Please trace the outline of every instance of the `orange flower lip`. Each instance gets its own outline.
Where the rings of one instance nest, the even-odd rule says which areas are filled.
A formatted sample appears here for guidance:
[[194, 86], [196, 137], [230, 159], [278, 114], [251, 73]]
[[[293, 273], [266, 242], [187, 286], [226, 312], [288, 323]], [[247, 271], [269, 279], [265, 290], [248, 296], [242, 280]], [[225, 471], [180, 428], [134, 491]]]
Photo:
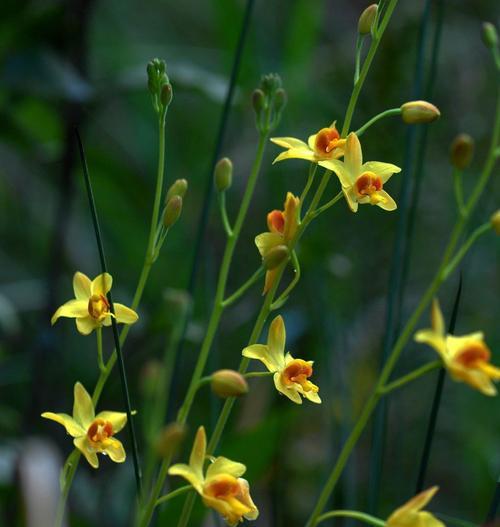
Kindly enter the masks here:
[[89, 441], [93, 444], [99, 444], [113, 435], [113, 427], [111, 423], [102, 419], [95, 419], [88, 429], [87, 434]]
[[336, 128], [323, 128], [317, 133], [315, 141], [314, 148], [317, 155], [330, 157], [329, 155], [334, 148], [338, 145], [340, 139], [340, 135]]
[[313, 375], [313, 369], [311, 364], [301, 359], [293, 359], [283, 371], [283, 377], [285, 384], [290, 385], [294, 383], [300, 384], [305, 391], [318, 391], [317, 387], [307, 379]]
[[485, 362], [489, 362], [491, 355], [490, 350], [485, 346], [479, 343], [475, 344], [472, 344], [459, 353], [455, 360], [460, 364], [467, 368], [472, 368], [476, 367], [478, 363]]
[[274, 232], [276, 233], [283, 234], [285, 225], [285, 216], [282, 211], [274, 210], [267, 214], [267, 221], [268, 227], [270, 232]]
[[99, 319], [106, 315], [110, 310], [110, 305], [106, 297], [102, 294], [98, 295], [94, 294], [89, 298], [88, 307], [88, 311], [91, 317], [95, 319]]
[[376, 192], [380, 191], [383, 187], [383, 183], [381, 178], [372, 172], [366, 172], [359, 176], [356, 181], [355, 185], [358, 195], [363, 196], [369, 196]]

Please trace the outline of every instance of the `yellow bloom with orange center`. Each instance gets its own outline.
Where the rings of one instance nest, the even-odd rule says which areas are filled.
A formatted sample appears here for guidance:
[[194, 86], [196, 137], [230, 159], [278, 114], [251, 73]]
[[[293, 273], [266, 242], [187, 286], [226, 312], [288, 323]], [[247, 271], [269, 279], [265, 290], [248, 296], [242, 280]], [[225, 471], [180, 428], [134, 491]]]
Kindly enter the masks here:
[[394, 210], [398, 207], [392, 197], [383, 189], [384, 185], [394, 173], [398, 173], [402, 170], [395, 165], [388, 163], [373, 161], [363, 163], [361, 144], [356, 134], [352, 132], [347, 138], [345, 149], [344, 161], [333, 159], [318, 162], [319, 165], [332, 171], [338, 176], [345, 197], [351, 210], [356, 213], [359, 204], [367, 204], [376, 205], [385, 210], [390, 211]]
[[[53, 326], [59, 317], [75, 318], [77, 329], [81, 334], [86, 335], [90, 334], [93, 330], [102, 326], [110, 326], [112, 316], [110, 309], [110, 305], [106, 296], [112, 286], [112, 278], [110, 274], [104, 273], [98, 276], [92, 281], [84, 274], [80, 272], [76, 272], [73, 278], [73, 287], [75, 299], [69, 301], [58, 308], [52, 317], [51, 322]], [[138, 316], [136, 312], [129, 308], [119, 303], [113, 303], [117, 323], [133, 324], [138, 320]]]
[[293, 358], [289, 352], [285, 354], [286, 332], [282, 316], [277, 316], [272, 322], [269, 329], [267, 345], [256, 344], [243, 348], [242, 355], [249, 358], [261, 360], [269, 371], [274, 373], [274, 381], [276, 389], [297, 404], [302, 404], [302, 397], [319, 404], [321, 400], [318, 394], [319, 388], [309, 380], [313, 372], [313, 361], [308, 361]]
[[428, 512], [422, 510], [429, 502], [438, 490], [437, 485], [425, 491], [421, 492], [391, 514], [386, 523], [386, 527], [445, 527], [445, 524], [438, 520], [435, 516]]
[[345, 139], [341, 139], [334, 122], [331, 126], [320, 130], [315, 134], [309, 136], [307, 143], [296, 138], [288, 137], [271, 138], [272, 143], [287, 149], [276, 157], [273, 163], [287, 159], [302, 159], [317, 163], [322, 160], [336, 159], [344, 155]]
[[248, 482], [241, 477], [246, 471], [245, 465], [230, 460], [224, 457], [209, 458], [211, 462], [205, 473], [204, 466], [206, 455], [206, 431], [202, 425], [198, 430], [196, 435], [188, 464], [174, 464], [168, 469], [168, 474], [180, 476], [186, 479], [200, 495], [205, 505], [216, 510], [230, 526], [234, 526], [245, 519], [254, 520], [258, 517], [259, 512], [250, 495]]
[[492, 381], [500, 381], [500, 369], [490, 364], [491, 352], [485, 343], [483, 333], [477, 332], [459, 337], [451, 335], [446, 335], [443, 317], [438, 301], [435, 299], [432, 306], [431, 316], [432, 328], [418, 331], [414, 337], [417, 342], [425, 343], [436, 349], [453, 379], [464, 382], [488, 396], [495, 396], [497, 391]]
[[[298, 210], [300, 202], [299, 198], [288, 191], [283, 211], [277, 210], [271, 211], [267, 216], [267, 223], [269, 232], [259, 234], [255, 239], [256, 245], [263, 259], [275, 248], [283, 245], [288, 246], [295, 236], [298, 226]], [[271, 287], [278, 272], [278, 269], [272, 269], [267, 271], [263, 293], [266, 293]]]
[[73, 416], [63, 413], [43, 412], [42, 417], [55, 421], [65, 427], [68, 434], [74, 438], [73, 443], [82, 453], [93, 468], [98, 468], [99, 464], [97, 453], [101, 453], [109, 456], [112, 461], [119, 463], [124, 462], [126, 458], [125, 451], [121, 442], [112, 436], [123, 429], [127, 421], [126, 413], [103, 411], [96, 415], [92, 399], [81, 383], [77, 382], [74, 387], [74, 397]]

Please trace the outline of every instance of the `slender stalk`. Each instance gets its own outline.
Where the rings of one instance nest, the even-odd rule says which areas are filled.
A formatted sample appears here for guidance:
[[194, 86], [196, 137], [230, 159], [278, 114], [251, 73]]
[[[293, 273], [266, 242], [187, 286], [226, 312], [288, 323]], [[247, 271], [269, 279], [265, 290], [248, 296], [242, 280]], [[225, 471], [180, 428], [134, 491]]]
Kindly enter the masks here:
[[365, 36], [358, 33], [356, 41], [355, 50], [355, 66], [354, 81], [354, 85], [358, 82], [360, 70], [361, 54]]
[[301, 194], [300, 199], [298, 215], [299, 219], [301, 218], [301, 212], [303, 205], [312, 185], [318, 167], [317, 163], [311, 163], [310, 166], [307, 182]]
[[226, 192], [219, 192], [218, 198], [221, 217], [224, 229], [228, 237], [231, 237], [233, 233], [228, 217], [227, 213], [226, 200]]
[[340, 200], [343, 196], [343, 191], [340, 191], [336, 196], [322, 206], [317, 209], [313, 211], [314, 217], [316, 217], [327, 210]]
[[243, 374], [243, 377], [248, 378], [255, 378], [266, 377], [270, 376], [274, 374], [274, 372], [266, 371], [264, 372], [250, 372]]
[[426, 374], [439, 368], [443, 365], [441, 360], [435, 360], [437, 361], [430, 362], [390, 383], [387, 384], [379, 389], [379, 393], [385, 395], [397, 389], [402, 387]]
[[102, 340], [102, 329], [103, 328], [100, 327], [96, 328], [97, 352], [98, 360], [98, 366], [100, 371], [103, 372], [106, 368], [103, 357]]
[[397, 4], [398, 0], [390, 0], [379, 27], [372, 37], [371, 44], [364, 62], [358, 79], [351, 94], [343, 124], [341, 136], [346, 137], [350, 127], [357, 101], [370, 67], [379, 45], [380, 41], [387, 26], [394, 10]]
[[291, 251], [291, 260], [294, 270], [294, 277], [292, 281], [288, 286], [281, 294], [278, 299], [271, 304], [271, 310], [275, 310], [280, 308], [286, 301], [288, 297], [300, 280], [301, 274], [300, 264], [295, 251]]
[[[129, 393], [125, 366], [121, 348], [111, 291], [107, 291], [107, 297], [109, 302], [111, 318], [111, 323], [115, 345], [116, 352], [119, 364], [119, 369], [127, 417], [128, 426], [132, 445], [132, 452], [138, 499], [141, 495], [141, 471], [139, 461], [138, 451]], [[102, 273], [107, 273], [107, 267], [96, 207], [92, 189], [91, 182], [82, 142], [77, 130], [76, 134], [78, 141], [84, 176], [96, 239], [102, 269]]]
[[491, 223], [488, 221], [474, 230], [473, 232], [462, 246], [457, 252], [451, 261], [448, 265], [443, 271], [444, 279], [446, 279], [449, 275], [458, 265], [474, 243], [478, 240], [477, 239], [487, 232], [491, 231]]
[[240, 288], [222, 302], [224, 308], [225, 308], [231, 305], [236, 301], [253, 285], [262, 277], [265, 271], [264, 266], [260, 266], [255, 272]]
[[458, 211], [461, 216], [463, 214], [464, 204], [463, 192], [462, 177], [463, 171], [456, 168], [453, 169], [453, 174], [454, 192]]
[[185, 493], [190, 490], [192, 490], [192, 486], [190, 485], [185, 485], [163, 496], [162, 496], [157, 500], [156, 505], [157, 506], [180, 495]]
[[[219, 275], [213, 308], [205, 336], [185, 398], [177, 416], [177, 421], [183, 425], [186, 421], [199, 386], [199, 382], [203, 374], [214, 337], [218, 327], [220, 319], [225, 307], [223, 303], [228, 276], [236, 244], [246, 217], [260, 170], [269, 133], [262, 133], [260, 136], [256, 155], [231, 236], [228, 236]], [[140, 527], [146, 527], [149, 523], [153, 514], [157, 498], [160, 493], [167, 475], [170, 459], [163, 459], [157, 479], [150, 497], [145, 506], [144, 512], [140, 522]]]
[[376, 122], [384, 118], [401, 114], [402, 112], [400, 108], [392, 108], [394, 109], [389, 109], [385, 111], [378, 114], [364, 124], [362, 127], [355, 131], [356, 135], [359, 137], [369, 128]]
[[346, 510], [337, 510], [328, 512], [320, 516], [316, 521], [315, 526], [321, 522], [334, 517], [345, 517], [359, 520], [365, 523], [379, 527], [384, 527], [386, 524], [386, 522], [380, 519], [370, 515], [358, 511]]

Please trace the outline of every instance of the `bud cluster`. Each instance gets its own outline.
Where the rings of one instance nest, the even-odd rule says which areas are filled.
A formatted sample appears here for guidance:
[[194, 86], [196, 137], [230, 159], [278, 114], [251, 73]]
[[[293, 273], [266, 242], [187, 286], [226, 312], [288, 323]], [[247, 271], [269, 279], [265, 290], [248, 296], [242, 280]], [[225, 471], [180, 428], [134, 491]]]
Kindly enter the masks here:
[[148, 88], [151, 94], [152, 98], [153, 107], [160, 117], [164, 119], [169, 105], [171, 103], [173, 96], [172, 86], [166, 73], [166, 66], [165, 61], [155, 58], [149, 62], [147, 66], [148, 84]]
[[256, 122], [258, 130], [262, 133], [268, 133], [276, 128], [280, 120], [282, 112], [287, 102], [287, 96], [286, 92], [282, 87], [281, 77], [277, 74], [269, 74], [262, 77], [260, 85], [252, 94], [252, 102], [256, 117]]

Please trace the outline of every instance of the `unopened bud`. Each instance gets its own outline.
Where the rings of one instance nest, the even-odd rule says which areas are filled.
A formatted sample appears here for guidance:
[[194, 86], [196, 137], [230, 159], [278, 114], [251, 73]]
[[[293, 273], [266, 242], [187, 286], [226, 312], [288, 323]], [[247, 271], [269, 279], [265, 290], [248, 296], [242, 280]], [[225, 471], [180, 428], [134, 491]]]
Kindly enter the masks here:
[[436, 106], [426, 101], [419, 100], [405, 103], [401, 107], [403, 121], [408, 124], [416, 124], [429, 123], [434, 121], [440, 117], [440, 111]]
[[280, 89], [276, 90], [275, 97], [275, 111], [279, 113], [283, 110], [287, 103], [287, 95], [286, 91], [282, 88], [278, 88]]
[[185, 179], [176, 179], [167, 192], [165, 200], [165, 204], [169, 204], [168, 203], [172, 197], [176, 196], [184, 197], [188, 189], [188, 181]]
[[232, 177], [233, 167], [232, 163], [230, 159], [225, 157], [218, 161], [215, 167], [214, 174], [214, 180], [215, 186], [218, 192], [223, 192], [231, 187], [232, 181]]
[[270, 250], [263, 258], [263, 263], [267, 270], [272, 270], [279, 266], [283, 261], [289, 257], [289, 248], [285, 245], [277, 245]]
[[167, 229], [171, 227], [176, 223], [180, 216], [182, 209], [183, 200], [179, 195], [175, 195], [167, 203], [164, 215], [163, 221], [164, 225]]
[[377, 14], [378, 8], [377, 4], [372, 4], [365, 9], [360, 16], [358, 23], [358, 33], [361, 35], [366, 35], [370, 33]]
[[492, 23], [488, 22], [484, 22], [482, 26], [482, 38], [485, 45], [490, 49], [494, 48], [498, 46], [498, 36], [496, 28]]
[[497, 210], [491, 217], [490, 221], [493, 228], [497, 235], [500, 235], [500, 210]]
[[161, 91], [160, 99], [162, 104], [165, 108], [169, 106], [173, 98], [173, 92], [171, 84], [168, 82], [162, 86]]
[[252, 94], [252, 103], [254, 110], [258, 116], [263, 110], [264, 110], [266, 102], [265, 101], [265, 96], [264, 92], [260, 89], [255, 89]]
[[270, 73], [263, 76], [262, 75], [260, 87], [266, 95], [272, 95], [277, 89], [281, 88], [282, 83], [281, 78], [278, 74], [274, 73]]
[[450, 148], [450, 159], [452, 166], [460, 170], [463, 170], [469, 166], [472, 160], [474, 151], [474, 140], [469, 134], [459, 134], [453, 141]]
[[212, 374], [211, 379], [211, 387], [214, 393], [220, 397], [224, 398], [243, 395], [248, 393], [248, 385], [244, 377], [237, 371], [226, 369], [221, 369]]
[[156, 444], [156, 451], [159, 456], [165, 458], [172, 456], [176, 452], [186, 436], [186, 426], [176, 422], [174, 422], [165, 426], [160, 432]]

